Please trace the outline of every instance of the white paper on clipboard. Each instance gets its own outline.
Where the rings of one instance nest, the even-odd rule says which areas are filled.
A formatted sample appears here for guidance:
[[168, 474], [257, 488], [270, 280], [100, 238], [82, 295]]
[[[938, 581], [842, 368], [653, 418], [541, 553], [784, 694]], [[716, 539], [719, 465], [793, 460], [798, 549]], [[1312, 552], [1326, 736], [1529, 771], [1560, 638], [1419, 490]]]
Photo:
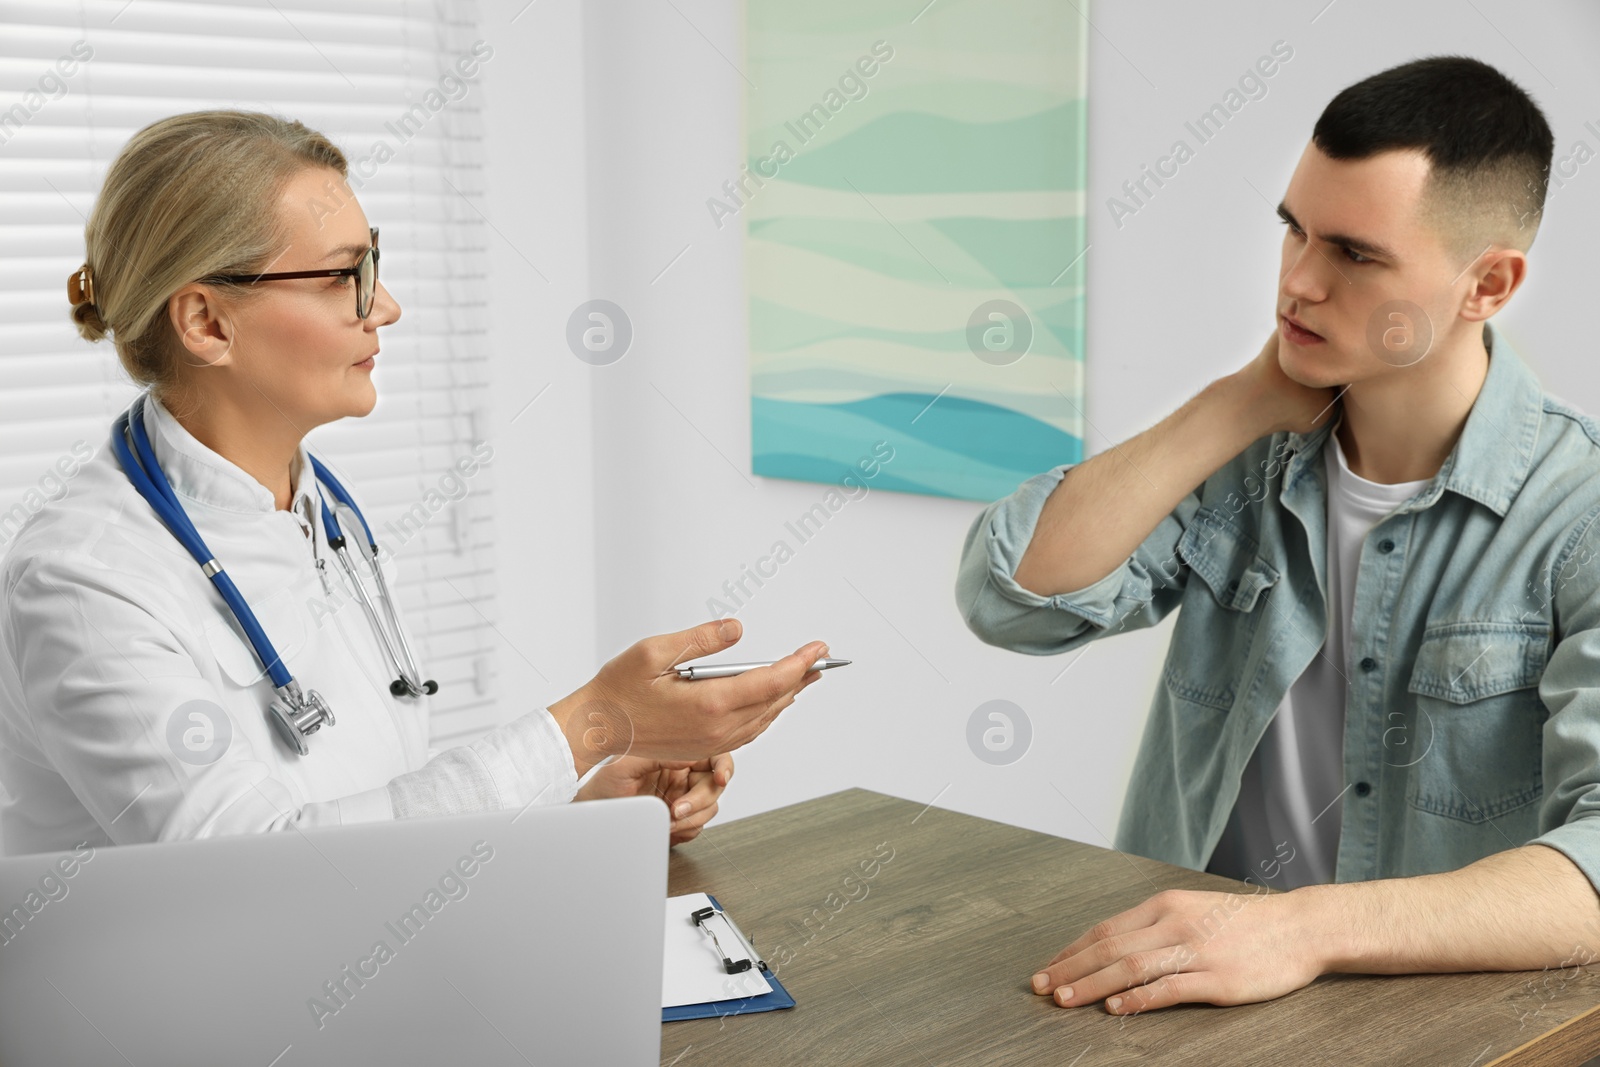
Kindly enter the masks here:
[[[692, 914], [699, 909], [712, 906], [705, 892], [667, 898], [665, 902], [666, 916], [662, 1008], [750, 997], [771, 992], [771, 985], [754, 967], [737, 974], [728, 974], [712, 937], [693, 921]], [[722, 923], [715, 921], [726, 950], [734, 959], [740, 958], [742, 944], [729, 944]]]

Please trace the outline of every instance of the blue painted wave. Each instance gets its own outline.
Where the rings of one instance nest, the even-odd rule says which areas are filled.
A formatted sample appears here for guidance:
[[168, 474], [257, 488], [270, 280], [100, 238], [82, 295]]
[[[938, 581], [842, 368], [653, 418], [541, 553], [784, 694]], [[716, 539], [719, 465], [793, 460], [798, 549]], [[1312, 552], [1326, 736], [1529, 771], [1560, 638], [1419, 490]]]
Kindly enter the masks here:
[[1082, 439], [1020, 412], [961, 397], [943, 396], [930, 406], [936, 394], [894, 393], [841, 404], [800, 403], [757, 397], [752, 398], [752, 444], [754, 472], [759, 475], [836, 484], [850, 472], [867, 482], [858, 469], [859, 460], [872, 464], [874, 444], [887, 440], [895, 454], [868, 483], [873, 486], [963, 499], [992, 500], [1009, 494], [1026, 478], [1064, 463], [1082, 461]]

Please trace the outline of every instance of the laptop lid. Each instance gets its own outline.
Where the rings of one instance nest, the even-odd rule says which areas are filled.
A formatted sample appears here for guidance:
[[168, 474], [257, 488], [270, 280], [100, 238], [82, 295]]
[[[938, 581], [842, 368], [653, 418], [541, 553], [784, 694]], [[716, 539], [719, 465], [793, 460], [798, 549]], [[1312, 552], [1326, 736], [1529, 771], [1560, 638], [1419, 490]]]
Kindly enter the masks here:
[[249, 1063], [266, 1067], [359, 1063], [586, 1064], [659, 1064], [663, 935], [669, 818], [658, 798], [637, 797], [489, 813], [40, 854], [0, 858], [0, 1062], [7, 1066]]

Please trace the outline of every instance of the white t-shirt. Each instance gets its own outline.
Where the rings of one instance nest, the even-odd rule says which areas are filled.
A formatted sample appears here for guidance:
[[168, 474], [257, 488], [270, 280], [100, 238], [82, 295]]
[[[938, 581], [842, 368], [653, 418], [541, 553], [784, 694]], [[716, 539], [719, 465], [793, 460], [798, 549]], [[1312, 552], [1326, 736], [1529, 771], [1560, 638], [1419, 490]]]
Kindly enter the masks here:
[[1207, 871], [1282, 889], [1334, 882], [1345, 790], [1343, 754], [1347, 678], [1352, 670], [1349, 639], [1360, 557], [1365, 538], [1374, 525], [1421, 490], [1432, 479], [1392, 484], [1374, 483], [1351, 473], [1334, 427], [1324, 447], [1327, 494], [1327, 552], [1328, 626], [1324, 646], [1289, 690], [1261, 738], [1242, 775], [1240, 793]]

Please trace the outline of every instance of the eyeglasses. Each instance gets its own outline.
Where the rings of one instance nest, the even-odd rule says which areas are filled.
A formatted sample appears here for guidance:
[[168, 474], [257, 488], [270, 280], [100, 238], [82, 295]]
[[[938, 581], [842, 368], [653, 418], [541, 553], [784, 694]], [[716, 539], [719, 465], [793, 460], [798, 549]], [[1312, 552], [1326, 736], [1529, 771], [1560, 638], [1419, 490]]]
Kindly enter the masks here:
[[200, 281], [232, 282], [252, 284], [259, 281], [348, 276], [356, 278], [356, 307], [358, 318], [365, 319], [371, 313], [377, 279], [379, 254], [378, 243], [378, 227], [370, 227], [370, 246], [355, 266], [333, 269], [265, 273], [253, 275], [212, 275]]

